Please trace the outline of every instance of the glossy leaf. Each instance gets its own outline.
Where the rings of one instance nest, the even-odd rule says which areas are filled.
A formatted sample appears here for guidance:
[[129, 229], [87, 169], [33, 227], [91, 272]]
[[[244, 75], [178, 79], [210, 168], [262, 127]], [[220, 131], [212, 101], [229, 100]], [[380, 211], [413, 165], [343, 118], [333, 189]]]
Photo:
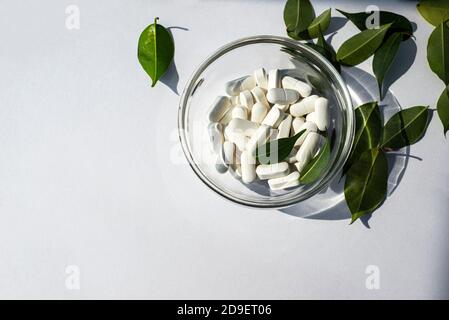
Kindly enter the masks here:
[[[388, 31], [392, 33], [399, 32], [403, 34], [403, 40], [408, 39], [413, 33], [413, 28], [411, 22], [405, 17], [401, 15], [394, 13], [386, 11], [379, 11], [379, 22], [380, 26], [392, 23], [392, 25]], [[359, 30], [363, 31], [367, 29], [366, 23], [368, 18], [372, 15], [373, 12], [368, 13], [364, 12], [352, 13], [345, 12], [337, 9], [337, 10], [352, 22]]]
[[353, 66], [358, 64], [364, 61], [370, 57], [381, 45], [387, 31], [391, 24], [389, 24], [377, 29], [368, 29], [363, 31], [344, 42], [339, 49], [337, 53], [337, 60], [341, 63]]
[[449, 85], [443, 92], [440, 97], [437, 104], [437, 109], [438, 115], [443, 125], [445, 136], [449, 128]]
[[417, 4], [417, 8], [419, 12], [423, 17], [425, 19], [430, 23], [435, 26], [437, 26], [441, 23], [449, 19], [449, 0], [422, 0]]
[[313, 182], [320, 178], [329, 163], [331, 153], [330, 152], [330, 143], [327, 138], [325, 143], [318, 154], [305, 166], [301, 173], [300, 180], [301, 184], [308, 184]]
[[281, 162], [288, 157], [294, 147], [295, 143], [306, 130], [302, 130], [295, 135], [291, 137], [283, 138], [275, 140], [272, 140], [256, 148], [255, 155], [257, 161], [263, 164], [269, 164]]
[[293, 35], [291, 36], [297, 40], [305, 40], [317, 38], [319, 35], [320, 30], [322, 31], [320, 32], [325, 32], [328, 28], [330, 24], [331, 18], [331, 10], [329, 7], [329, 9], [325, 11], [313, 20], [306, 30], [302, 32], [298, 35]]
[[377, 102], [370, 102], [358, 107], [355, 111], [356, 127], [354, 139], [350, 155], [343, 168], [343, 174], [345, 174], [350, 168], [360, 157], [362, 153], [373, 148], [377, 147], [380, 143], [382, 135], [382, 122], [381, 113]]
[[157, 23], [158, 18], [155, 18], [154, 23], [150, 25], [141, 33], [138, 44], [138, 59], [143, 68], [152, 79], [152, 87], [154, 87], [157, 82], [165, 73], [169, 67], [173, 59], [174, 53], [174, 44], [172, 36], [164, 27]]
[[333, 47], [329, 44], [328, 44], [324, 38], [323, 34], [320, 29], [318, 32], [318, 36], [317, 45], [322, 48], [323, 48], [326, 53], [325, 57], [326, 57], [339, 72], [341, 71], [341, 67], [336, 57], [336, 53]]
[[399, 50], [400, 44], [402, 40], [402, 35], [399, 33], [395, 33], [388, 37], [388, 38], [375, 53], [372, 66], [373, 67], [373, 71], [376, 77], [378, 85], [380, 98], [383, 99], [382, 85], [386, 75], [388, 72]]
[[391, 117], [384, 127], [382, 141], [382, 147], [389, 149], [399, 149], [406, 146], [411, 145], [421, 139], [425, 132], [428, 124], [429, 111], [427, 106], [415, 106], [398, 112]]
[[363, 152], [360, 158], [351, 168], [348, 172], [346, 177], [344, 189], [345, 198], [352, 216], [351, 223], [352, 223], [362, 216], [372, 212], [379, 207], [386, 198], [388, 177], [388, 165], [386, 157], [382, 150], [376, 148]]
[[446, 23], [443, 22], [438, 25], [432, 33], [429, 38], [427, 49], [427, 57], [430, 67], [435, 74], [447, 85], [449, 85], [449, 28]]
[[294, 38], [299, 36], [302, 32], [306, 30], [315, 18], [315, 13], [312, 5], [309, 0], [287, 0], [284, 9], [284, 20], [287, 30], [288, 35]]

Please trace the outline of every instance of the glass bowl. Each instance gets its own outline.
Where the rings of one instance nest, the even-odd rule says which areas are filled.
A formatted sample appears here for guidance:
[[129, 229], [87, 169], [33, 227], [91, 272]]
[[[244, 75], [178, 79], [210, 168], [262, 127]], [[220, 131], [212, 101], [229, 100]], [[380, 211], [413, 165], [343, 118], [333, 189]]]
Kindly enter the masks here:
[[[286, 38], [273, 36], [254, 36], [235, 41], [220, 48], [203, 62], [195, 71], [186, 86], [181, 97], [178, 119], [178, 126], [181, 143], [184, 153], [191, 167], [199, 178], [210, 188], [225, 198], [243, 205], [260, 208], [282, 208], [306, 200], [322, 190], [339, 174], [349, 154], [353, 140], [355, 119], [350, 95], [344, 82], [337, 70], [323, 57], [317, 52], [303, 44]], [[328, 99], [330, 110], [330, 125], [327, 132], [332, 138], [333, 144], [330, 162], [320, 178], [312, 183], [285, 190], [271, 191], [265, 181], [258, 181], [247, 185], [235, 178], [231, 172], [221, 174], [215, 169], [216, 155], [212, 150], [207, 131], [207, 114], [211, 104], [218, 95], [224, 95], [224, 83], [251, 73], [261, 67], [266, 70], [279, 69], [282, 76], [289, 75], [309, 83], [313, 88], [315, 93]]]

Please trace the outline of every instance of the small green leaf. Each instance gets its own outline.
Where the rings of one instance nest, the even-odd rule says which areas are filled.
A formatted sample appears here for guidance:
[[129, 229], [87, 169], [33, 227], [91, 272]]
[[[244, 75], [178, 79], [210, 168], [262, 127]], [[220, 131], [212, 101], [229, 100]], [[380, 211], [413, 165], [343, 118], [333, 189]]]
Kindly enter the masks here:
[[319, 35], [320, 30], [322, 31], [320, 32], [325, 32], [328, 28], [330, 24], [331, 18], [331, 11], [330, 7], [329, 9], [325, 11], [313, 20], [307, 29], [298, 35], [291, 36], [297, 40], [307, 40], [317, 38]]
[[431, 24], [437, 27], [441, 23], [449, 19], [449, 1], [445, 0], [422, 0], [417, 4], [417, 8], [422, 17], [426, 20]]
[[385, 200], [387, 192], [388, 170], [388, 164], [385, 155], [382, 150], [376, 148], [363, 152], [360, 158], [351, 168], [348, 172], [345, 182], [344, 190], [345, 198], [352, 216], [351, 224], [359, 218], [364, 215], [372, 212], [379, 207], [381, 203]]
[[315, 17], [315, 13], [312, 5], [309, 0], [287, 0], [284, 9], [284, 20], [287, 30], [288, 35], [294, 38], [298, 36], [309, 27]]
[[449, 128], [449, 85], [443, 92], [440, 97], [437, 104], [437, 111], [440, 119], [443, 125], [445, 136]]
[[382, 122], [381, 113], [377, 102], [370, 102], [358, 107], [355, 111], [356, 127], [354, 139], [350, 155], [343, 168], [343, 174], [345, 174], [360, 157], [362, 153], [373, 148], [377, 148], [380, 143], [382, 134]]
[[449, 28], [445, 22], [441, 22], [435, 29], [430, 36], [428, 41], [427, 52], [427, 57], [430, 67], [435, 74], [447, 85], [449, 85]]
[[332, 46], [328, 44], [325, 40], [323, 34], [322, 36], [322, 32], [318, 37], [317, 44], [308, 42], [304, 44], [306, 45], [318, 52], [328, 60], [337, 70], [339, 72], [341, 71], [341, 67], [336, 58], [336, 54], [335, 51]]
[[301, 173], [300, 180], [301, 184], [308, 184], [313, 182], [320, 178], [323, 172], [326, 168], [329, 162], [330, 158], [330, 143], [327, 138], [324, 145], [321, 149], [319, 153], [305, 166]]
[[396, 56], [399, 49], [400, 44], [402, 40], [402, 35], [399, 33], [393, 33], [381, 46], [375, 53], [374, 56], [372, 67], [378, 83], [380, 99], [381, 100], [383, 99], [382, 86], [384, 79], [394, 60]]
[[157, 23], [158, 18], [155, 18], [154, 23], [150, 25], [141, 33], [138, 44], [138, 59], [143, 68], [152, 79], [152, 87], [154, 87], [157, 82], [165, 73], [169, 67], [173, 59], [174, 53], [174, 44], [172, 36], [164, 27]]
[[[386, 24], [393, 23], [389, 30], [389, 32], [393, 33], [398, 32], [402, 33], [404, 40], [408, 39], [413, 33], [413, 28], [411, 22], [405, 17], [401, 15], [386, 11], [379, 11], [379, 23], [381, 26]], [[338, 9], [337, 10], [352, 22], [359, 30], [363, 31], [367, 29], [366, 23], [368, 18], [374, 13], [372, 12], [368, 13], [364, 12], [352, 13], [348, 13]]]
[[293, 136], [270, 141], [261, 146], [256, 148], [255, 154], [256, 160], [262, 164], [268, 164], [277, 163], [282, 161], [289, 156], [296, 142], [299, 138], [306, 130], [302, 130]]
[[370, 57], [379, 47], [382, 43], [386, 33], [389, 28], [392, 24], [387, 24], [378, 29], [369, 29], [365, 30], [354, 36], [349, 39], [342, 44], [337, 53], [337, 60], [341, 63], [353, 66], [358, 64], [364, 61]]
[[406, 146], [411, 145], [421, 139], [425, 132], [428, 124], [429, 111], [427, 106], [415, 106], [398, 112], [392, 116], [386, 124], [383, 131], [382, 146], [383, 148], [394, 149], [399, 149]]

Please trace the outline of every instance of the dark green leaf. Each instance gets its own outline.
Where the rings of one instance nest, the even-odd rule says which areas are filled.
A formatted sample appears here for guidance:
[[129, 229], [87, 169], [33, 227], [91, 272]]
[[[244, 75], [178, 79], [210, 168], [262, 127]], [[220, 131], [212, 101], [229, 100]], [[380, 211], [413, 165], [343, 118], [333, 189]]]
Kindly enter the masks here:
[[312, 5], [309, 0], [287, 0], [284, 9], [284, 20], [287, 30], [288, 35], [294, 38], [299, 36], [302, 32], [306, 30], [315, 18], [315, 13]]
[[301, 173], [300, 180], [301, 184], [308, 184], [313, 182], [320, 178], [323, 172], [326, 168], [329, 162], [330, 158], [330, 143], [327, 138], [324, 145], [321, 149], [319, 153], [305, 166]]
[[402, 37], [401, 33], [395, 33], [388, 37], [388, 38], [375, 53], [372, 66], [373, 66], [373, 71], [376, 77], [378, 83], [380, 99], [381, 101], [383, 98], [382, 89], [382, 85], [385, 77], [393, 62], [398, 52]]
[[288, 157], [294, 147], [295, 143], [299, 138], [306, 130], [302, 130], [295, 135], [291, 137], [283, 138], [275, 140], [272, 140], [261, 146], [256, 148], [255, 154], [256, 160], [262, 164], [268, 164], [277, 163], [282, 161]]
[[155, 18], [154, 24], [150, 25], [141, 33], [138, 44], [138, 59], [143, 68], [152, 79], [152, 88], [156, 83], [162, 77], [169, 67], [173, 59], [174, 53], [174, 43], [171, 34], [162, 26], [157, 23], [158, 18]]
[[305, 40], [317, 38], [319, 34], [321, 28], [321, 32], [325, 32], [329, 26], [331, 18], [331, 9], [328, 9], [321, 14], [313, 20], [307, 29], [298, 35], [293, 35], [291, 36], [297, 40]]
[[449, 19], [449, 0], [421, 0], [417, 6], [418, 10], [425, 20], [426, 19], [430, 24], [437, 26], [441, 23]]
[[323, 34], [320, 29], [318, 32], [318, 36], [317, 45], [325, 50], [326, 54], [325, 56], [339, 72], [341, 71], [341, 67], [336, 57], [336, 53], [333, 47], [329, 44], [328, 44], [324, 38]]
[[385, 155], [382, 150], [376, 148], [363, 152], [360, 158], [351, 168], [347, 174], [344, 189], [345, 198], [352, 216], [351, 223], [352, 223], [362, 216], [373, 211], [379, 207], [386, 197], [387, 192], [388, 170], [388, 165]]
[[[413, 33], [413, 28], [410, 21], [408, 19], [401, 15], [386, 11], [379, 11], [379, 23], [381, 26], [386, 24], [393, 23], [389, 31], [390, 33], [399, 32], [403, 34], [403, 40], [408, 39]], [[359, 30], [363, 31], [367, 29], [366, 23], [368, 18], [374, 13], [372, 12], [368, 13], [364, 12], [353, 13], [349, 13], [336, 9], [352, 22]]]
[[435, 74], [437, 74], [440, 79], [443, 80], [446, 85], [449, 85], [449, 28], [446, 23], [443, 22], [438, 25], [432, 33], [430, 37], [428, 42], [427, 53], [427, 57], [430, 67]]
[[437, 104], [437, 111], [444, 128], [444, 132], [445, 136], [446, 134], [449, 129], [449, 85], [443, 92], [440, 97]]
[[418, 141], [425, 133], [428, 123], [429, 109], [425, 106], [415, 106], [398, 112], [392, 116], [386, 124], [383, 131], [382, 146], [383, 148], [394, 149], [399, 149], [406, 146], [411, 145]]
[[381, 45], [387, 31], [391, 24], [386, 24], [388, 25], [383, 26], [378, 29], [368, 29], [363, 31], [344, 42], [339, 49], [337, 53], [337, 60], [341, 63], [353, 66], [358, 64], [364, 61], [370, 57], [379, 47]]
[[378, 147], [380, 143], [382, 134], [382, 120], [380, 110], [377, 102], [370, 102], [358, 107], [355, 111], [356, 127], [354, 139], [350, 155], [343, 168], [343, 174], [345, 174], [356, 161], [360, 158], [361, 154], [367, 150]]

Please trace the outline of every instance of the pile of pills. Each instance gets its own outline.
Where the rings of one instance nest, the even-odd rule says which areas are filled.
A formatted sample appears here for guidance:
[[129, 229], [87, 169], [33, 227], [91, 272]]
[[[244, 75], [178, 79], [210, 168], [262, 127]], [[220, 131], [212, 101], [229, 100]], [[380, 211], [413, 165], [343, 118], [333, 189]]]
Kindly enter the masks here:
[[[258, 180], [267, 180], [270, 190], [279, 190], [298, 186], [301, 172], [304, 168], [317, 153], [322, 143], [322, 136], [318, 132], [327, 130], [329, 123], [328, 99], [312, 94], [312, 87], [306, 83], [290, 76], [281, 77], [278, 69], [270, 70], [267, 75], [265, 69], [259, 68], [251, 75], [230, 81], [225, 84], [225, 90], [228, 96], [218, 96], [213, 103], [207, 115], [208, 123], [208, 131], [212, 147], [217, 156], [216, 168], [218, 172], [224, 173], [230, 170], [234, 177], [242, 180], [246, 185]], [[305, 130], [296, 142], [291, 154], [282, 162], [270, 164], [258, 164], [255, 157], [256, 148], [268, 141], [292, 136]]]

